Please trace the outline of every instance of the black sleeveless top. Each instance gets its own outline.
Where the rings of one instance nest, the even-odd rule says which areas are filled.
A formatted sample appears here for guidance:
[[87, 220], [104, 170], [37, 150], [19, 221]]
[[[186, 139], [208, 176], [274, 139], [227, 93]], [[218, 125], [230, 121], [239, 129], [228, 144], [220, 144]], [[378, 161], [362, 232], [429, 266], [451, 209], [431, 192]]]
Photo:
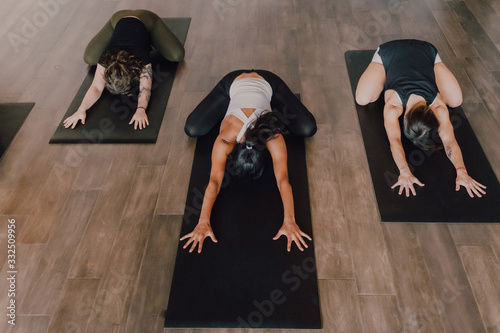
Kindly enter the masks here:
[[131, 17], [126, 17], [119, 20], [116, 25], [110, 41], [106, 49], [103, 54], [107, 52], [111, 52], [115, 53], [119, 51], [127, 51], [133, 55], [144, 65], [151, 63], [150, 53], [151, 49], [151, 38], [150, 33], [145, 26], [139, 19]]
[[413, 40], [395, 40], [380, 45], [379, 54], [382, 60], [386, 75], [385, 90], [391, 89], [396, 91], [401, 99], [404, 109], [411, 94], [415, 94], [424, 98], [428, 105], [432, 104], [438, 93], [438, 89], [435, 80], [434, 66], [437, 53], [437, 49], [431, 44], [425, 41]]

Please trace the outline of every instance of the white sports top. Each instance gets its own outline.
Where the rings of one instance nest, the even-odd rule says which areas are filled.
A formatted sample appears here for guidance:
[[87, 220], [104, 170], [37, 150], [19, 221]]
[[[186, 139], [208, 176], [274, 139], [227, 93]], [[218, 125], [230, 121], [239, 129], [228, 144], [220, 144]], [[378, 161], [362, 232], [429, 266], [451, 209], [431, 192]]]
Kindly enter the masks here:
[[[253, 122], [261, 115], [272, 110], [270, 103], [272, 96], [272, 89], [269, 83], [265, 79], [250, 77], [234, 80], [229, 90], [230, 102], [225, 117], [232, 115], [243, 121], [243, 125], [237, 137], [236, 141], [239, 143], [246, 130], [253, 127]], [[255, 108], [255, 110], [250, 117], [247, 117], [241, 109], [243, 108]]]

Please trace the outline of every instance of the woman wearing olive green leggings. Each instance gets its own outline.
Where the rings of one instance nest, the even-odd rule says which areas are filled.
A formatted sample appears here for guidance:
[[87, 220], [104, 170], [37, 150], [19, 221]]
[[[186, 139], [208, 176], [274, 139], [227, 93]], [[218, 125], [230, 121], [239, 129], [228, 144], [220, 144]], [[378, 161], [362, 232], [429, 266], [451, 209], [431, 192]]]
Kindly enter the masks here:
[[151, 93], [152, 81], [152, 71], [150, 55], [151, 46], [155, 47], [163, 57], [170, 61], [178, 62], [184, 59], [184, 49], [182, 44], [169, 29], [158, 15], [146, 10], [123, 10], [115, 13], [102, 29], [90, 42], [86, 48], [84, 55], [84, 61], [90, 65], [97, 65], [95, 76], [91, 86], [87, 92], [78, 110], [64, 121], [64, 127], [73, 129], [80, 120], [85, 125], [86, 111], [99, 99], [105, 87], [113, 94], [129, 94], [135, 84], [139, 83], [139, 91], [137, 109], [129, 124], [134, 124], [134, 129], [142, 129], [149, 125], [146, 111]]

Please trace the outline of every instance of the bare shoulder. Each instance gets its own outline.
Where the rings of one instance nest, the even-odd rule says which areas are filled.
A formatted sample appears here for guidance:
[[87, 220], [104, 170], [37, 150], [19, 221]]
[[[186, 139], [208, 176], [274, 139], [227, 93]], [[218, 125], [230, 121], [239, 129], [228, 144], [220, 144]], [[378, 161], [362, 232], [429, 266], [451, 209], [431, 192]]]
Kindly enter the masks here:
[[266, 147], [270, 153], [273, 159], [274, 160], [278, 158], [283, 158], [283, 156], [286, 160], [287, 153], [286, 144], [284, 139], [282, 135], [281, 134], [277, 134], [274, 138], [266, 142]]
[[236, 143], [234, 142], [228, 141], [224, 139], [224, 137], [219, 134], [216, 139], [213, 146], [212, 153], [212, 159], [223, 160], [225, 164], [225, 161], [226, 157], [230, 154], [234, 147]]
[[385, 91], [384, 96], [384, 100], [386, 105], [388, 104], [394, 106], [400, 106], [402, 107], [401, 101], [396, 91], [392, 89], [389, 89]]
[[403, 111], [403, 107], [400, 99], [396, 91], [395, 91], [391, 89], [386, 91], [384, 97], [385, 101], [384, 110], [384, 117], [393, 117], [398, 118], [402, 115]]
[[444, 102], [441, 98], [439, 92], [435, 100], [430, 107], [440, 123], [441, 124], [444, 122], [449, 122], [449, 112], [448, 108]]
[[229, 116], [225, 118], [221, 124], [219, 135], [218, 137], [222, 140], [229, 143], [234, 144], [236, 143], [236, 140], [240, 130], [241, 130], [241, 126], [242, 122], [240, 120], [233, 116], [229, 115]]

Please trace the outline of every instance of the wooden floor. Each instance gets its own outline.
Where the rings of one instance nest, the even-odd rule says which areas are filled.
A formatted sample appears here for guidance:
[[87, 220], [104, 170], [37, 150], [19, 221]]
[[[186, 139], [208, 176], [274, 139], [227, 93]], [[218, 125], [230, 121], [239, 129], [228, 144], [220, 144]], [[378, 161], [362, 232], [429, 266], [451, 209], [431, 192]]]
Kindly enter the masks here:
[[[493, 0], [348, 0], [142, 0], [140, 6], [166, 17], [193, 17], [186, 44], [186, 58], [178, 70], [157, 145], [51, 145], [47, 144], [88, 70], [81, 57], [86, 44], [116, 10], [138, 7], [135, 0], [4, 0], [0, 14], [0, 34], [3, 44], [0, 54], [0, 102], [33, 102], [37, 103], [0, 164], [0, 332], [161, 332], [167, 303], [195, 143], [182, 132], [187, 115], [225, 73], [238, 68], [259, 68], [271, 70], [282, 77], [315, 115], [320, 130], [307, 143], [308, 170], [324, 332], [441, 332], [458, 333], [500, 332], [500, 225], [410, 224], [381, 224], [343, 56], [348, 49], [375, 49], [380, 43], [397, 38], [425, 39], [436, 45], [443, 60], [457, 77], [464, 91], [464, 109], [498, 177], [500, 172], [500, 2]], [[16, 219], [17, 244], [16, 327], [7, 324], [7, 219]], [[214, 329], [202, 332], [243, 332], [239, 330]], [[187, 329], [166, 332], [201, 332]]]

